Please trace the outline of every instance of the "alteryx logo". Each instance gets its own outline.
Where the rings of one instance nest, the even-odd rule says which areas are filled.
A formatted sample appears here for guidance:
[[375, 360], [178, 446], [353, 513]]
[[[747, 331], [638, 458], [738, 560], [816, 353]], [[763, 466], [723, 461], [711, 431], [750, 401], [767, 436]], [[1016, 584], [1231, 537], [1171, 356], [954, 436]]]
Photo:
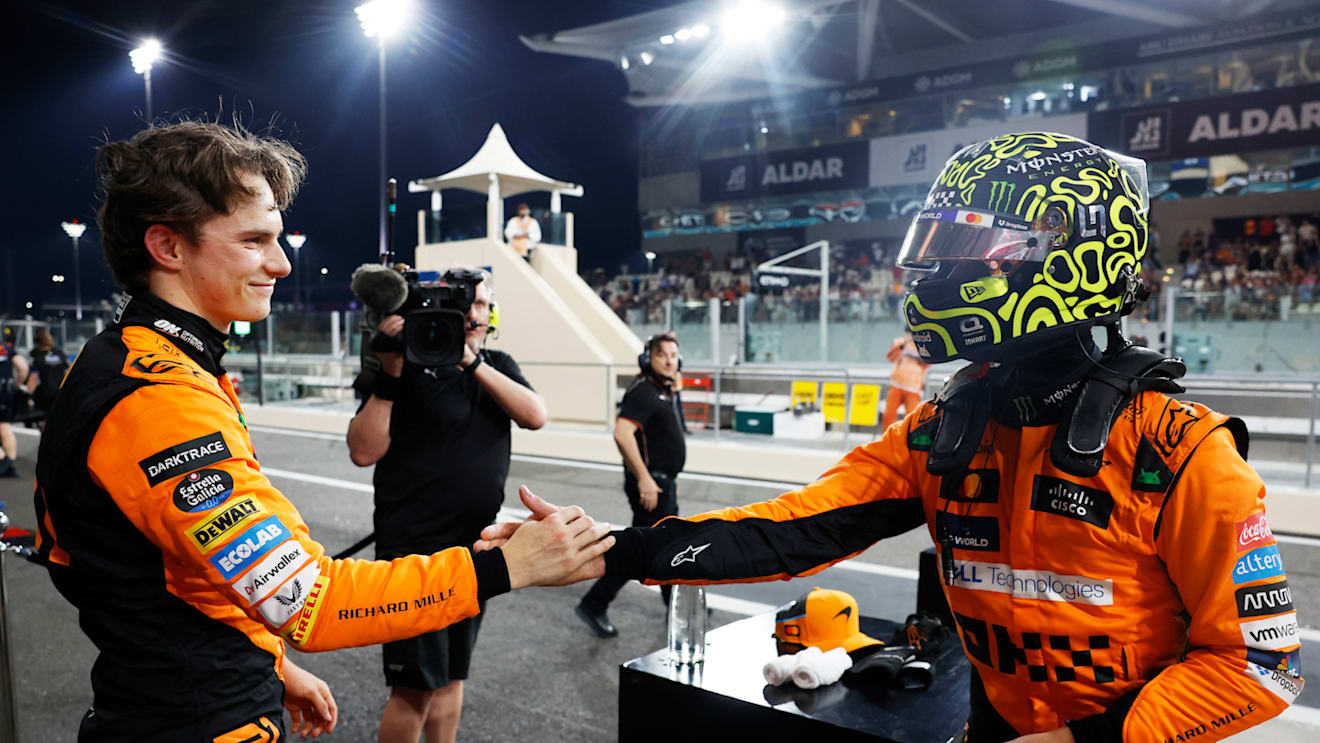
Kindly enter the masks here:
[[1276, 545], [1270, 545], [1249, 552], [1237, 560], [1233, 572], [1233, 584], [1239, 584], [1251, 582], [1262, 579], [1280, 576], [1284, 574], [1284, 567]]

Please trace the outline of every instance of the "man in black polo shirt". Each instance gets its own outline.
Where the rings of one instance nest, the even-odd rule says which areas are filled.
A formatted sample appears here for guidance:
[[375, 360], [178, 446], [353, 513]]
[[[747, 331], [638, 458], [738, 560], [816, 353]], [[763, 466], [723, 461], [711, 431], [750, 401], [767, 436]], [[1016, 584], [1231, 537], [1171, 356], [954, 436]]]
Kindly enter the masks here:
[[[614, 432], [614, 439], [622, 456], [625, 470], [624, 491], [633, 510], [633, 526], [650, 526], [664, 518], [678, 515], [676, 480], [685, 463], [685, 428], [675, 382], [679, 371], [679, 350], [677, 341], [671, 334], [649, 338], [644, 351], [639, 357], [640, 374], [629, 387], [622, 401]], [[607, 617], [607, 608], [627, 580], [607, 576], [596, 582], [575, 609], [577, 615], [600, 637], [613, 637], [619, 634]], [[661, 586], [664, 599], [668, 604], [670, 586]]]
[[[480, 282], [470, 309], [463, 362], [455, 368], [424, 368], [405, 363], [400, 353], [379, 353], [384, 368], [372, 393], [349, 425], [348, 440], [352, 461], [359, 466], [376, 464], [374, 521], [378, 560], [409, 554], [429, 554], [452, 546], [471, 546], [484, 526], [492, 522], [502, 504], [510, 460], [510, 421], [526, 429], [539, 429], [546, 421], [545, 405], [508, 354], [483, 348], [492, 313], [490, 281]], [[379, 742], [417, 741], [424, 730], [429, 743], [455, 740], [462, 706], [462, 681], [466, 678], [481, 619], [481, 614], [440, 631], [383, 646], [385, 675], [392, 692], [381, 718]], [[378, 326], [385, 335], [396, 336], [403, 330], [404, 319], [394, 314]]]

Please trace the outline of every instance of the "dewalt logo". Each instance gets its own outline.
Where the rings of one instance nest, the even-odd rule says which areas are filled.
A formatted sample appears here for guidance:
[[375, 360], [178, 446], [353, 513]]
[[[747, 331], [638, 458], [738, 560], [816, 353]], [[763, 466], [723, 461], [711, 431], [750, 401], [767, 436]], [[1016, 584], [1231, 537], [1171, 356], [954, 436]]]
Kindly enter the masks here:
[[997, 211], [1002, 212], [1009, 211], [1012, 198], [1017, 184], [1007, 181], [1001, 180], [991, 181], [990, 199], [988, 208], [993, 211]]
[[216, 514], [192, 525], [188, 530], [188, 537], [204, 555], [224, 542], [226, 538], [255, 516], [265, 516], [268, 512], [256, 499], [246, 498], [232, 503]]

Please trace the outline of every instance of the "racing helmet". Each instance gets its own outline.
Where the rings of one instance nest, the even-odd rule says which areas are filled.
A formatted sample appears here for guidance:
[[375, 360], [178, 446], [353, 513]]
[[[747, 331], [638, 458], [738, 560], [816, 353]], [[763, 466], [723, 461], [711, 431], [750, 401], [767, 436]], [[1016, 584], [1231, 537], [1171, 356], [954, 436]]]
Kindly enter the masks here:
[[898, 257], [899, 267], [919, 272], [904, 300], [905, 319], [923, 361], [938, 363], [960, 358], [980, 362], [1019, 358], [1049, 346], [1067, 334], [1098, 323], [1115, 322], [1144, 297], [1139, 272], [1147, 250], [1149, 201], [1145, 161], [1115, 153], [1069, 135], [1034, 132], [1004, 135], [964, 147], [947, 162], [913, 220]]

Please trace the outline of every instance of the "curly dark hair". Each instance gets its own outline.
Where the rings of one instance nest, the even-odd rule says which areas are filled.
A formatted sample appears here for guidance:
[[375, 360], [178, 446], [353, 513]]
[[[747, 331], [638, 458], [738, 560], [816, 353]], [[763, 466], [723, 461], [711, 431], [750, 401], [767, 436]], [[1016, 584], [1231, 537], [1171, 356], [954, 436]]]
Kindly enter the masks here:
[[103, 253], [117, 284], [132, 292], [146, 288], [152, 261], [143, 241], [147, 230], [153, 223], [166, 225], [196, 244], [201, 226], [211, 218], [231, 212], [238, 198], [256, 196], [241, 180], [248, 173], [266, 178], [281, 212], [289, 207], [306, 175], [306, 159], [285, 141], [249, 132], [237, 123], [232, 127], [206, 122], [187, 121], [143, 130], [126, 141], [109, 142], [98, 149], [96, 168], [104, 198], [96, 217], [102, 234]]

